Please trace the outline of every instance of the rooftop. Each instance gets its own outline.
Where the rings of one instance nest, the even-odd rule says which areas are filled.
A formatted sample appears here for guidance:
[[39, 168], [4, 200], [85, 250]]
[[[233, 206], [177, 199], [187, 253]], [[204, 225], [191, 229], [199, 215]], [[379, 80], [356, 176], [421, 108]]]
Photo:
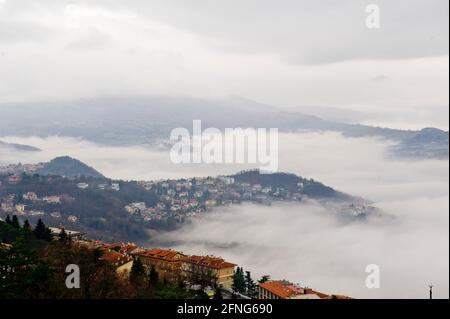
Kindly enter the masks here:
[[220, 269], [234, 267], [238, 265], [228, 262], [227, 262], [223, 259], [218, 257], [210, 256], [187, 256], [182, 260], [185, 262], [200, 265], [205, 266], [216, 269]]
[[145, 257], [149, 257], [157, 259], [159, 259], [171, 262], [175, 262], [180, 261], [182, 257], [184, 257], [185, 256], [181, 253], [177, 251], [171, 250], [165, 250], [157, 248], [153, 248], [155, 249], [146, 250], [138, 254]]
[[327, 299], [331, 297], [331, 296], [314, 290], [310, 288], [304, 288], [285, 281], [269, 281], [264, 283], [260, 284], [260, 287], [272, 293], [282, 299], [297, 298], [300, 296], [308, 296], [309, 300], [314, 294], [321, 299]]

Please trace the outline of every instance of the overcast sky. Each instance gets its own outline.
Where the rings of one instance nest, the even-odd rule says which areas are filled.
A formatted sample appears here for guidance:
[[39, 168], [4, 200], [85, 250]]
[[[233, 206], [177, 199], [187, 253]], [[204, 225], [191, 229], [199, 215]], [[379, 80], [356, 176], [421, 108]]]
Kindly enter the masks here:
[[[448, 108], [448, 0], [368, 1], [354, 0], [332, 1], [275, 1], [271, 0], [223, 1], [140, 0], [130, 1], [109, 0], [67, 1], [0, 0], [0, 102], [72, 99], [89, 96], [169, 94], [212, 97], [240, 96], [283, 107], [312, 106], [331, 106], [367, 112], [388, 112], [398, 126], [408, 126], [408, 122], [423, 118], [423, 124], [448, 128]], [[368, 29], [365, 23], [367, 3], [379, 4], [381, 29]]]

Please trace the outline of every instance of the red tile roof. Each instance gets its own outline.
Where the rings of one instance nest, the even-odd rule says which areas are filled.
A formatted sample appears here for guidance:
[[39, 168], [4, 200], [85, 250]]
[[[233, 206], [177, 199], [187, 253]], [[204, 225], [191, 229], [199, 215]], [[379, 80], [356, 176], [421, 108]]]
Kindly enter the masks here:
[[330, 295], [324, 293], [318, 292], [314, 290], [310, 290], [312, 291], [309, 293], [315, 294], [321, 298], [322, 299], [326, 299], [330, 298]]
[[314, 290], [310, 288], [303, 288], [293, 284], [283, 281], [268, 281], [268, 282], [260, 284], [260, 287], [269, 291], [275, 295], [282, 299], [287, 299], [292, 297], [296, 295], [314, 294], [323, 299], [329, 299], [331, 296]]
[[208, 256], [187, 256], [183, 258], [183, 262], [190, 263], [200, 265], [216, 269], [221, 269], [233, 267], [237, 266], [238, 265], [228, 262], [227, 262], [223, 259], [218, 257]]
[[177, 251], [171, 250], [166, 250], [155, 248], [154, 249], [146, 250], [138, 254], [145, 257], [149, 257], [166, 261], [171, 262], [177, 262], [181, 260], [184, 255], [181, 253]]
[[298, 294], [298, 292], [290, 287], [292, 286], [287, 285], [283, 282], [279, 281], [267, 281], [269, 282], [262, 283], [261, 282], [260, 287], [268, 291], [282, 299], [287, 299], [296, 294]]
[[119, 267], [131, 261], [133, 259], [132, 258], [120, 253], [113, 250], [104, 250], [101, 259], [102, 259], [112, 264], [117, 267]]
[[216, 269], [220, 269], [234, 267], [238, 265], [226, 261], [222, 258], [210, 256], [187, 256], [180, 252], [173, 250], [165, 250], [157, 248], [153, 248], [155, 249], [146, 250], [138, 254], [139, 255], [145, 257], [149, 257], [166, 261], [171, 262], [180, 262], [180, 261], [188, 263], [200, 265]]

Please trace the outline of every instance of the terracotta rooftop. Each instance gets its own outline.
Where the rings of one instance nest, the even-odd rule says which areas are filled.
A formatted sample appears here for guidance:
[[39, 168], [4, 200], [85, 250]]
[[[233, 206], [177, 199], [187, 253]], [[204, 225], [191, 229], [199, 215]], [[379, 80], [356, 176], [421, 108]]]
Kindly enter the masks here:
[[314, 290], [310, 288], [303, 288], [288, 282], [284, 281], [268, 281], [268, 282], [260, 284], [260, 287], [269, 291], [275, 295], [282, 299], [287, 299], [297, 295], [315, 294], [322, 299], [329, 299], [331, 296]]
[[133, 259], [121, 253], [120, 253], [113, 250], [104, 250], [101, 259], [102, 259], [112, 264], [117, 267], [119, 267], [131, 261]]
[[288, 285], [285, 283], [281, 281], [267, 281], [269, 282], [262, 283], [261, 282], [260, 287], [268, 291], [282, 299], [287, 299], [296, 294], [299, 294], [299, 292], [293, 289], [292, 286]]
[[145, 257], [149, 257], [153, 258], [167, 261], [172, 262], [176, 262], [181, 260], [184, 255], [181, 253], [177, 251], [171, 250], [166, 250], [155, 248], [154, 249], [146, 250], [138, 254]]
[[205, 266], [216, 269], [220, 269], [234, 267], [238, 265], [228, 262], [227, 262], [223, 259], [218, 257], [208, 256], [187, 256], [183, 258], [184, 263], [185, 262], [200, 265]]

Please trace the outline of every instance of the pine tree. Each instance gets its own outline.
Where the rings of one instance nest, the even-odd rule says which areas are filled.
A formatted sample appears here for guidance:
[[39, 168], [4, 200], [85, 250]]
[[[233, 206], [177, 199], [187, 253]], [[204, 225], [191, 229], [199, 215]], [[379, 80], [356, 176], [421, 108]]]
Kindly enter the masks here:
[[5, 220], [6, 223], [10, 225], [12, 224], [11, 219], [9, 214], [8, 214]]
[[39, 239], [43, 239], [45, 232], [45, 224], [41, 221], [43, 220], [39, 219], [33, 232], [34, 232], [35, 236]]
[[136, 258], [133, 262], [133, 264], [130, 273], [130, 281], [134, 284], [138, 284], [144, 278], [145, 272], [144, 266], [139, 258]]
[[23, 227], [24, 230], [28, 232], [31, 231], [31, 226], [27, 218], [24, 222]]
[[45, 227], [44, 237], [43, 239], [49, 242], [52, 241], [53, 237], [51, 231], [48, 227]]
[[152, 265], [148, 275], [149, 283], [151, 286], [156, 287], [158, 285], [159, 279], [159, 275], [154, 266]]
[[244, 274], [242, 267], [237, 267], [233, 277], [233, 284], [232, 288], [234, 292], [241, 293], [245, 293], [246, 287], [245, 279]]
[[11, 225], [16, 228], [20, 228], [20, 224], [17, 216], [15, 215], [14, 214], [12, 220]]
[[47, 241], [51, 241], [52, 239], [52, 237], [50, 229], [46, 227], [46, 226], [41, 219], [39, 219], [36, 226], [34, 230], [34, 233], [37, 239], [45, 240]]
[[246, 271], [245, 279], [246, 287], [246, 293], [248, 297], [255, 298], [256, 296], [257, 290], [257, 286], [256, 284], [251, 277], [251, 275], [250, 271]]
[[69, 242], [69, 238], [64, 228], [62, 228], [58, 236], [58, 241], [62, 243], [67, 243]]

